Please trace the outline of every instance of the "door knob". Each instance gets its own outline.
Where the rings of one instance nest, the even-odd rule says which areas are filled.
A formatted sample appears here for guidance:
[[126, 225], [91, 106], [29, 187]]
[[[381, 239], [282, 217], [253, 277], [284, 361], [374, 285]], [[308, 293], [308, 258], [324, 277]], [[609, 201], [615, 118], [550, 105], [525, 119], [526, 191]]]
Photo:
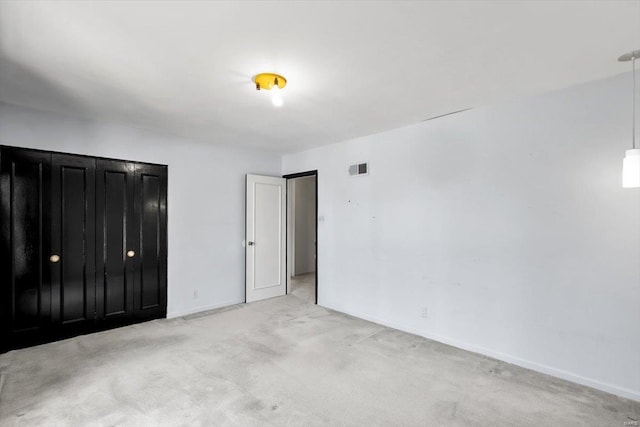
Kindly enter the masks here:
[[133, 250], [129, 250], [130, 251], [127, 251], [126, 255], [128, 256], [126, 257], [133, 258], [135, 256], [135, 252]]
[[253, 241], [249, 241], [246, 243], [250, 246], [253, 246], [255, 243]]
[[56, 254], [52, 254], [49, 259], [51, 263], [58, 263], [60, 260], [60, 256]]

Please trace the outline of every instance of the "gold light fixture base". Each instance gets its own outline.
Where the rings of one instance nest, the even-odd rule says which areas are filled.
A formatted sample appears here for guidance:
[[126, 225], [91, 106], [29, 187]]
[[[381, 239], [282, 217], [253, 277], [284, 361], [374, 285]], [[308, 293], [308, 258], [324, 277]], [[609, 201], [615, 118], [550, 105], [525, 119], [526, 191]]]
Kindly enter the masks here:
[[285, 88], [287, 81], [283, 76], [273, 73], [261, 73], [252, 78], [256, 85], [256, 89], [259, 90], [263, 89], [266, 90], [271, 90], [276, 84], [279, 89]]

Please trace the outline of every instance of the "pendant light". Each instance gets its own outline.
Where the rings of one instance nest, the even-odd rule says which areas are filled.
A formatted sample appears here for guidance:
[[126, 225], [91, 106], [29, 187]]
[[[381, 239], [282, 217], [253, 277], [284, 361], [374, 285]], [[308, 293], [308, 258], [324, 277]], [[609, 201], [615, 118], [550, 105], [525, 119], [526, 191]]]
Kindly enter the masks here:
[[633, 102], [632, 113], [632, 148], [627, 150], [623, 161], [622, 184], [623, 188], [640, 188], [640, 148], [636, 148], [636, 74], [635, 63], [636, 59], [640, 58], [640, 50], [636, 50], [621, 56], [617, 61], [624, 62], [632, 61], [632, 88], [633, 92], [632, 97]]

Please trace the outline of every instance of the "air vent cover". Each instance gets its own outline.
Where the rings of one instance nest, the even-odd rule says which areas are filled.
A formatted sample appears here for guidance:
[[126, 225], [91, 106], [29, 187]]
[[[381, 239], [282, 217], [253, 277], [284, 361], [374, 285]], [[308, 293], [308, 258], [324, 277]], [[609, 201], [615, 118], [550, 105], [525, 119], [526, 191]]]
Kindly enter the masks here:
[[368, 175], [369, 170], [368, 163], [361, 163], [359, 164], [351, 165], [349, 168], [349, 173], [351, 176], [364, 175]]

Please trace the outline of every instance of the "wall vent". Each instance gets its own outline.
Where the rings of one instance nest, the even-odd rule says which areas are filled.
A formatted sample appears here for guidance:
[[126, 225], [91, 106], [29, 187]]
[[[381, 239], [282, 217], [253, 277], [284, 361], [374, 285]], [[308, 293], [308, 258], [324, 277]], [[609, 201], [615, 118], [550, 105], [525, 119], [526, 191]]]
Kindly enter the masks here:
[[368, 175], [369, 171], [368, 163], [361, 163], [359, 164], [351, 165], [349, 168], [349, 173], [351, 176], [364, 175]]

